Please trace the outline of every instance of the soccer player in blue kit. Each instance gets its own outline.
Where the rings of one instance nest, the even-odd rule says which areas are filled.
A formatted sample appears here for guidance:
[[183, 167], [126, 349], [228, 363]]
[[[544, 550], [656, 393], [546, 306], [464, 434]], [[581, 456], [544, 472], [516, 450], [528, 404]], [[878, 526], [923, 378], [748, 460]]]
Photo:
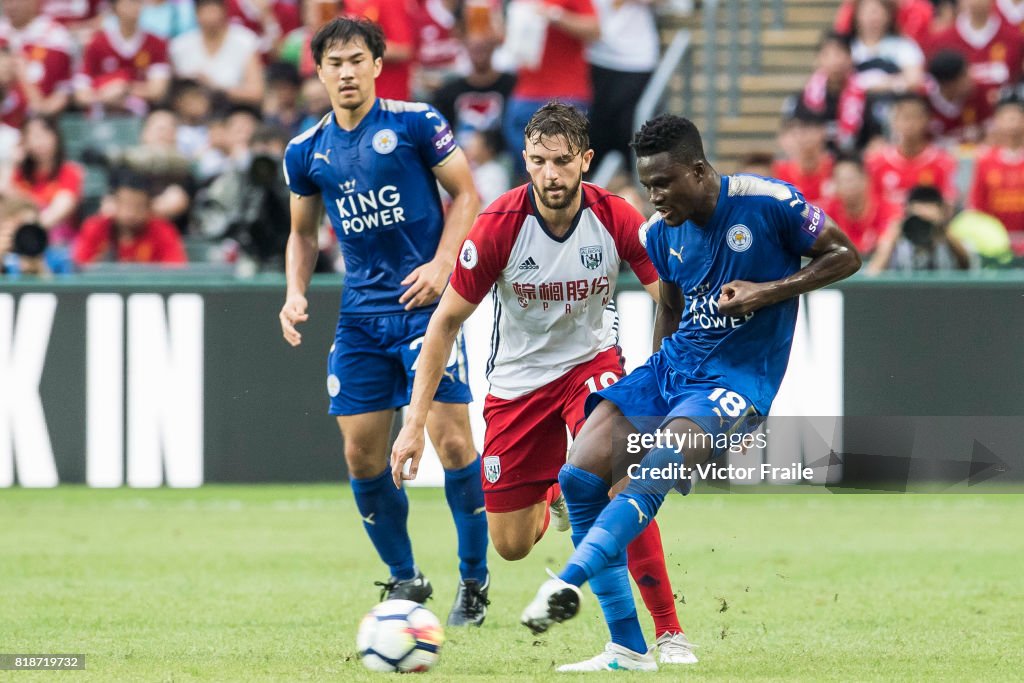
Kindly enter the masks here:
[[[337, 416], [354, 497], [366, 531], [390, 573], [381, 598], [426, 601], [433, 588], [415, 564], [407, 527], [408, 503], [405, 492], [392, 484], [388, 462], [388, 446], [395, 409], [408, 404], [418, 352], [431, 314], [449, 278], [462, 243], [478, 211], [479, 201], [467, 160], [455, 142], [449, 124], [434, 108], [424, 104], [378, 99], [374, 83], [381, 70], [385, 41], [379, 25], [365, 19], [339, 18], [324, 25], [310, 42], [317, 73], [331, 98], [332, 110], [320, 122], [291, 141], [284, 156], [285, 176], [291, 192], [291, 229], [286, 256], [287, 296], [279, 317], [284, 337], [294, 347], [302, 342], [295, 325], [308, 320], [306, 292], [316, 260], [322, 207], [326, 212], [343, 251], [346, 273], [336, 336], [328, 357], [329, 414]], [[467, 381], [465, 347], [460, 337], [430, 409], [426, 429], [445, 469], [445, 494], [456, 525], [461, 580], [448, 625], [481, 625], [486, 613], [489, 576], [486, 563], [487, 529], [479, 460], [472, 441], [467, 404], [472, 400]], [[453, 199], [445, 218], [437, 187], [438, 181]]]
[[[522, 622], [537, 634], [577, 614], [582, 595], [578, 586], [605, 572], [616, 572], [624, 591], [630, 591], [624, 570], [626, 546], [651, 522], [672, 487], [688, 492], [688, 480], [654, 478], [668, 466], [685, 472], [723, 452], [722, 442], [768, 413], [787, 367], [797, 313], [798, 295], [850, 276], [861, 266], [856, 249], [836, 224], [786, 183], [751, 175], [720, 176], [705, 158], [699, 130], [687, 119], [667, 115], [648, 121], [634, 137], [638, 175], [659, 214], [640, 228], [640, 236], [660, 277], [660, 297], [654, 334], [656, 351], [646, 363], [615, 384], [590, 396], [587, 407], [590, 414], [559, 476], [574, 531], [586, 533], [561, 573], [545, 582], [522, 614]], [[603, 654], [565, 670], [657, 669], [638, 624], [619, 629]], [[676, 438], [646, 452], [621, 493], [609, 501], [610, 486], [626, 472], [627, 457], [622, 429], [648, 433], [658, 428]], [[811, 258], [801, 269], [801, 256]]]

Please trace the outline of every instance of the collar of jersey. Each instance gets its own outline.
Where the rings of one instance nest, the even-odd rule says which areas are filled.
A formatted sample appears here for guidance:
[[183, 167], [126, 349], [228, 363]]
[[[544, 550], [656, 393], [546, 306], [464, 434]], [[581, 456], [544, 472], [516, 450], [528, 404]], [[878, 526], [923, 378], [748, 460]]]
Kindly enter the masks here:
[[347, 135], [357, 134], [365, 125], [369, 125], [370, 119], [376, 119], [381, 107], [380, 98], [376, 97], [373, 105], [356, 127], [350, 130], [346, 130], [338, 124], [333, 108], [329, 114], [329, 122], [340, 132]]
[[566, 242], [572, 235], [575, 231], [581, 218], [583, 212], [586, 207], [585, 202], [584, 185], [580, 183], [581, 202], [580, 207], [577, 213], [574, 217], [569, 230], [561, 237], [556, 236], [549, 228], [545, 220], [539, 211], [537, 206], [532, 183], [527, 185], [527, 194], [534, 215], [545, 234], [554, 241], [560, 243]]
[[686, 220], [683, 225], [689, 224], [705, 233], [709, 233], [709, 226], [714, 225], [719, 216], [720, 212], [723, 211], [723, 207], [728, 196], [729, 175], [722, 174], [720, 182], [720, 192], [716, 202], [716, 205], [711, 216], [704, 225], [699, 225], [691, 219]]

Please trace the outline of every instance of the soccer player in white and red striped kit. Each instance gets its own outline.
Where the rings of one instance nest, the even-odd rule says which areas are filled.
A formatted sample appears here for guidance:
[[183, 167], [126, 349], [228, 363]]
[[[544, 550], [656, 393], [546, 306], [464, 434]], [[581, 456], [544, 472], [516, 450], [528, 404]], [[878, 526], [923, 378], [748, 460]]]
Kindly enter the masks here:
[[[415, 477], [424, 444], [423, 431], [431, 397], [438, 386], [458, 331], [489, 292], [495, 302], [495, 322], [487, 374], [491, 386], [483, 409], [486, 423], [482, 483], [492, 543], [505, 560], [523, 559], [545, 532], [552, 512], [565, 514], [557, 476], [567, 457], [567, 429], [574, 437], [585, 422], [584, 405], [589, 394], [609, 386], [625, 375], [617, 339], [618, 319], [612, 304], [621, 261], [627, 261], [652, 297], [658, 297], [658, 277], [638, 236], [645, 219], [623, 199], [582, 180], [592, 158], [586, 116], [567, 104], [550, 102], [535, 113], [525, 129], [525, 163], [532, 182], [506, 192], [478, 216], [463, 246], [451, 280], [429, 324], [420, 354], [407, 420], [392, 452], [392, 471], [396, 484]], [[628, 567], [654, 620], [662, 663], [691, 663], [696, 661], [678, 621], [659, 532], [656, 528], [639, 536], [628, 548]], [[605, 594], [599, 585], [593, 586], [613, 634], [621, 616], [636, 612], [630, 596]], [[408, 475], [402, 472], [406, 462], [412, 460]]]

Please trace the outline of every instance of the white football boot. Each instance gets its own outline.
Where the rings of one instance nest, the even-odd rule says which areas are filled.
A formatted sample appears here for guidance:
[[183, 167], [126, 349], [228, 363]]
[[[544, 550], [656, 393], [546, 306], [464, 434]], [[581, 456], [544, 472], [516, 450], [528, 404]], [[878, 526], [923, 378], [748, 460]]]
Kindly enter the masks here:
[[696, 664], [698, 660], [692, 649], [697, 646], [689, 641], [684, 633], [665, 633], [657, 639], [655, 646], [659, 654], [659, 663], [664, 664]]
[[548, 569], [548, 574], [552, 577], [541, 585], [536, 595], [523, 611], [521, 617], [521, 623], [526, 626], [535, 634], [544, 633], [552, 624], [562, 622], [572, 618], [578, 613], [582, 597], [582, 593], [579, 588], [560, 579]]
[[594, 657], [577, 663], [564, 665], [557, 668], [557, 672], [585, 672], [608, 671], [636, 671], [655, 672], [659, 669], [652, 650], [645, 653], [638, 653], [617, 644], [609, 642], [603, 651]]

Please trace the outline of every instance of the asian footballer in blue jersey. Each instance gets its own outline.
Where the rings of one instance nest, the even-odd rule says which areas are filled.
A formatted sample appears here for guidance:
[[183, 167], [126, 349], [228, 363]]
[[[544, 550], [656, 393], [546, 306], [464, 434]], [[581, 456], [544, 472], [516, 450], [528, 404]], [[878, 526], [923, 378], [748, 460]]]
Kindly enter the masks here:
[[[389, 437], [396, 409], [408, 403], [418, 354], [431, 312], [448, 281], [461, 245], [478, 211], [479, 201], [466, 158], [455, 142], [447, 121], [430, 105], [378, 99], [374, 83], [381, 70], [385, 41], [379, 25], [365, 19], [341, 18], [325, 24], [310, 43], [319, 78], [326, 88], [333, 108], [321, 121], [291, 141], [284, 156], [285, 176], [291, 192], [291, 231], [286, 256], [287, 297], [279, 317], [285, 339], [294, 346], [302, 342], [295, 325], [308, 319], [305, 294], [316, 261], [321, 211], [325, 210], [345, 256], [346, 274], [336, 335], [328, 357], [327, 389], [331, 414], [337, 416], [355, 500], [366, 531], [391, 574], [383, 585], [382, 598], [426, 601], [433, 589], [415, 564], [407, 528], [408, 502], [405, 492], [393, 485], [388, 466]], [[448, 625], [481, 625], [486, 612], [489, 577], [486, 564], [487, 532], [479, 459], [472, 441], [467, 405], [471, 400], [467, 379], [465, 348], [460, 337], [430, 408], [426, 428], [445, 469], [445, 492], [457, 529], [461, 580]], [[437, 187], [439, 182], [453, 200], [445, 217]]]

